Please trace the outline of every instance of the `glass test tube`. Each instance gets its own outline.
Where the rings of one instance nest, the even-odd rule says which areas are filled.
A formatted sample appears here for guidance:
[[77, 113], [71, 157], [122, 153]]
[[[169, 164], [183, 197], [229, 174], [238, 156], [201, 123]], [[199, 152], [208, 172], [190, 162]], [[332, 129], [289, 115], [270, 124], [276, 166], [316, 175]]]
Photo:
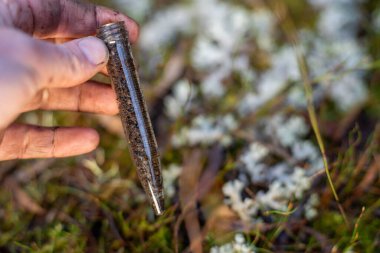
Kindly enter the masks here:
[[107, 24], [99, 28], [98, 37], [105, 42], [110, 54], [107, 69], [112, 81], [112, 85], [116, 93], [119, 106], [120, 115], [126, 137], [127, 136], [131, 154], [141, 183], [147, 195], [156, 215], [161, 215], [163, 212], [163, 205], [164, 199], [163, 192], [161, 168], [157, 145], [150, 119], [140, 86], [139, 80], [131, 49], [127, 31], [124, 22], [113, 23]]

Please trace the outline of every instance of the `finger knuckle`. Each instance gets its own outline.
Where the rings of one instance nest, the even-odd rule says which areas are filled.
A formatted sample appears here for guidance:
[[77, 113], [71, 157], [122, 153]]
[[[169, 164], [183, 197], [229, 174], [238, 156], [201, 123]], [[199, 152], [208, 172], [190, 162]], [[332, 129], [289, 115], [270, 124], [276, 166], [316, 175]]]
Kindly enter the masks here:
[[54, 132], [42, 127], [32, 127], [34, 128], [30, 128], [28, 133], [25, 138], [26, 138], [23, 150], [23, 156], [26, 157], [42, 157], [51, 156], [53, 153], [54, 136]]

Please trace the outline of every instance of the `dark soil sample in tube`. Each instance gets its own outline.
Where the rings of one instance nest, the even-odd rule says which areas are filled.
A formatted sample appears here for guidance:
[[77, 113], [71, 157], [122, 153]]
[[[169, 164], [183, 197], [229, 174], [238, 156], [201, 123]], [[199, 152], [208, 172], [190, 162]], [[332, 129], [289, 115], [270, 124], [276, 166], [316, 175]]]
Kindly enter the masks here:
[[140, 86], [138, 75], [132, 53], [127, 31], [123, 22], [117, 22], [104, 25], [98, 29], [98, 37], [104, 41], [108, 48], [110, 56], [107, 68], [112, 81], [112, 85], [116, 93], [119, 106], [121, 120], [127, 137], [132, 157], [137, 170], [140, 181], [147, 195], [156, 215], [162, 215], [164, 206], [163, 186], [160, 162], [156, 140], [151, 123], [150, 119]]

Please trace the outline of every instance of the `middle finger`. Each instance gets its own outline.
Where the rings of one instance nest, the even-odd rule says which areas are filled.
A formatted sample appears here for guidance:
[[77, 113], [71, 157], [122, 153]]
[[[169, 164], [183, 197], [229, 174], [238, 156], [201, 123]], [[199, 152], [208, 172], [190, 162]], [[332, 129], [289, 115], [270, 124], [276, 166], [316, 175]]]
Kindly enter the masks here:
[[38, 109], [49, 110], [58, 110], [73, 111], [94, 113], [110, 115], [114, 115], [118, 113], [118, 107], [115, 94], [110, 85], [105, 84], [93, 81], [89, 81], [78, 86], [67, 88], [55, 88], [45, 89], [38, 93], [32, 101], [25, 106], [24, 111], [29, 111]]

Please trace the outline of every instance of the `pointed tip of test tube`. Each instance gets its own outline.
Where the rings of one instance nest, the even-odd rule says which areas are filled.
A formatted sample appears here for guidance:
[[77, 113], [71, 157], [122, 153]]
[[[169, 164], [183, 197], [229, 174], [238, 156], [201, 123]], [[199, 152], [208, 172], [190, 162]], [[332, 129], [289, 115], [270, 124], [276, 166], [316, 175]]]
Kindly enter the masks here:
[[164, 211], [164, 207], [163, 207], [162, 203], [158, 203], [158, 205], [156, 205], [155, 203], [154, 208], [155, 215], [159, 216], [163, 215]]
[[157, 191], [154, 191], [151, 184], [149, 182], [148, 184], [149, 188], [149, 192], [152, 208], [153, 206], [154, 213], [158, 216], [162, 215], [164, 212], [164, 203], [161, 193], [159, 196], [156, 194], [154, 193]]

